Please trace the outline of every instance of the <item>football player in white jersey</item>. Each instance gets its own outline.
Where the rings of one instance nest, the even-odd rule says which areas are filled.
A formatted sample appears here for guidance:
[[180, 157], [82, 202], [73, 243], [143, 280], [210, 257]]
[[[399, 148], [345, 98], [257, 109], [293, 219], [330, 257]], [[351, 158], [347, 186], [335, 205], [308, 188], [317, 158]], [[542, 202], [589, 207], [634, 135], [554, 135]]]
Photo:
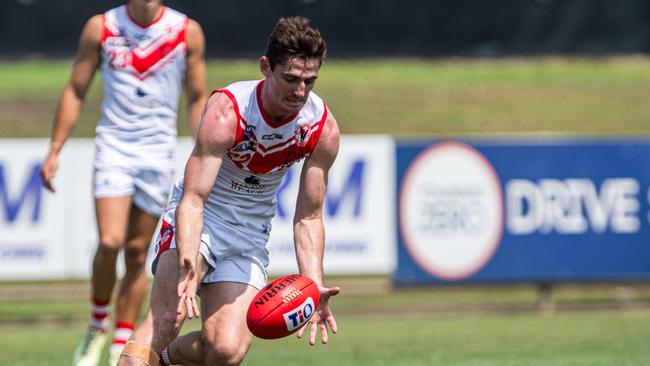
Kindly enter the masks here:
[[[282, 177], [290, 165], [304, 158], [294, 221], [295, 250], [299, 271], [317, 282], [321, 297], [316, 313], [297, 333], [300, 338], [308, 328], [309, 343], [314, 345], [320, 329], [322, 343], [327, 343], [329, 330], [336, 332], [337, 326], [328, 301], [341, 290], [337, 287], [325, 287], [323, 280], [324, 229], [322, 215], [328, 172], [336, 157], [339, 146], [339, 129], [336, 121], [322, 100], [312, 92], [326, 51], [326, 45], [319, 32], [310, 26], [307, 18], [281, 18], [268, 39], [267, 49], [259, 64], [264, 80], [240, 82], [214, 92], [208, 100], [202, 119], [195, 147], [186, 165], [184, 179], [176, 183], [156, 246], [155, 274], [148, 314], [122, 352], [118, 365], [236, 365], [242, 362], [252, 341], [252, 335], [246, 326], [246, 312], [253, 297], [266, 283], [266, 266], [269, 260], [266, 248], [271, 219], [275, 213], [275, 196]], [[193, 318], [202, 316], [202, 330], [176, 338], [185, 318]], [[201, 295], [201, 311], [195, 299], [198, 287]]]
[[177, 110], [180, 93], [184, 86], [187, 97], [190, 131], [194, 137], [206, 98], [204, 53], [205, 43], [203, 32], [199, 24], [180, 13], [163, 5], [161, 0], [129, 0], [127, 4], [90, 18], [82, 31], [79, 47], [69, 81], [63, 90], [54, 119], [50, 148], [40, 171], [45, 187], [54, 193], [53, 181], [57, 171], [59, 153], [77, 120], [87, 91], [97, 70], [101, 69], [104, 89], [101, 116], [96, 128], [93, 185], [99, 241], [92, 268], [91, 318], [88, 329], [74, 355], [74, 365], [93, 366], [98, 364], [109, 331], [111, 298], [116, 282], [116, 260], [120, 249], [124, 249], [126, 270], [115, 304], [113, 342], [109, 353], [114, 365], [124, 345], [131, 336], [145, 296], [148, 281], [144, 267], [149, 244], [160, 216], [163, 212], [172, 183], [176, 138]]

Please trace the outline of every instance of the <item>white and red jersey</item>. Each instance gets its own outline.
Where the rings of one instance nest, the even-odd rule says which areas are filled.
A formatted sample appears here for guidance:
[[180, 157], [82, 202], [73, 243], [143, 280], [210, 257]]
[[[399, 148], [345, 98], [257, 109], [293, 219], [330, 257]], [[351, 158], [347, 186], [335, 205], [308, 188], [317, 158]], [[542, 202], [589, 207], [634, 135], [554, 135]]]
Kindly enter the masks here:
[[145, 166], [151, 168], [169, 168], [173, 166], [177, 128], [177, 110], [186, 67], [186, 49], [185, 35], [188, 22], [187, 16], [163, 5], [160, 17], [149, 25], [143, 26], [135, 22], [128, 13], [127, 6], [123, 5], [108, 11], [103, 16], [103, 29], [100, 48], [104, 95], [101, 111], [101, 116], [96, 129], [96, 163], [107, 164], [122, 162], [136, 166]]
[[[225, 242], [216, 245], [225, 245], [224, 250], [236, 250], [246, 252], [254, 252], [257, 257], [265, 257], [259, 250], [266, 251], [265, 247], [271, 228], [271, 222], [276, 210], [276, 194], [288, 167], [308, 156], [312, 153], [320, 137], [327, 115], [327, 109], [322, 99], [312, 92], [301, 110], [283, 121], [276, 123], [270, 120], [264, 111], [261, 99], [261, 91], [264, 81], [255, 80], [235, 83], [223, 89], [215, 91], [226, 94], [233, 103], [238, 118], [236, 136], [233, 146], [227, 151], [216, 180], [205, 206], [205, 228], [214, 232], [216, 236], [223, 238]], [[181, 179], [176, 183], [170, 206], [175, 206], [181, 195], [183, 183]]]

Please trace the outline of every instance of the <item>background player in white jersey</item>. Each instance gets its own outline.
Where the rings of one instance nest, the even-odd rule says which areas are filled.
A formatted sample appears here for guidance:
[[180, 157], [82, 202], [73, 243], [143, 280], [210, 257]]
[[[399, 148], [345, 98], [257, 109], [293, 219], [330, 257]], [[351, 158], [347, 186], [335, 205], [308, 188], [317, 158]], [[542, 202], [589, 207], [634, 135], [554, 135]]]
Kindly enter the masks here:
[[150, 241], [167, 199], [172, 180], [176, 138], [177, 110], [180, 92], [184, 84], [187, 96], [190, 129], [194, 137], [206, 97], [204, 53], [205, 43], [202, 28], [184, 15], [163, 5], [160, 0], [129, 0], [127, 4], [90, 18], [81, 34], [79, 48], [69, 82], [63, 91], [54, 120], [50, 149], [41, 170], [44, 185], [54, 192], [53, 182], [58, 166], [58, 155], [78, 118], [84, 98], [97, 69], [101, 68], [104, 90], [101, 117], [96, 129], [93, 183], [99, 241], [92, 268], [92, 312], [89, 327], [74, 356], [75, 365], [96, 365], [106, 342], [111, 297], [116, 281], [116, 261], [120, 248], [124, 248], [126, 270], [115, 305], [115, 325], [111, 357], [115, 363], [126, 341], [130, 338], [146, 292], [147, 280], [144, 265]]
[[[246, 325], [246, 312], [251, 299], [267, 281], [265, 269], [269, 260], [266, 245], [270, 230], [270, 222], [275, 212], [275, 197], [282, 178], [289, 166], [304, 158], [294, 222], [295, 249], [299, 271], [313, 279], [319, 286], [321, 298], [317, 311], [310, 321], [309, 342], [314, 345], [319, 328], [323, 344], [328, 341], [328, 327], [336, 333], [336, 323], [329, 307], [330, 297], [338, 294], [340, 288], [328, 288], [323, 285], [323, 267], [324, 233], [322, 211], [328, 172], [336, 157], [339, 145], [339, 131], [336, 121], [321, 99], [312, 92], [327, 48], [318, 31], [310, 27], [307, 18], [281, 18], [269, 37], [266, 53], [259, 61], [264, 80], [239, 82], [217, 91], [209, 98], [199, 130], [196, 145], [186, 165], [184, 179], [176, 184], [157, 244], [156, 268], [149, 313], [123, 351], [119, 365], [233, 365], [241, 363], [252, 341], [252, 335]], [[202, 312], [203, 330], [176, 338], [185, 317], [198, 316]], [[195, 298], [199, 282], [201, 291], [201, 312]], [[302, 328], [297, 335], [302, 336], [307, 328]]]

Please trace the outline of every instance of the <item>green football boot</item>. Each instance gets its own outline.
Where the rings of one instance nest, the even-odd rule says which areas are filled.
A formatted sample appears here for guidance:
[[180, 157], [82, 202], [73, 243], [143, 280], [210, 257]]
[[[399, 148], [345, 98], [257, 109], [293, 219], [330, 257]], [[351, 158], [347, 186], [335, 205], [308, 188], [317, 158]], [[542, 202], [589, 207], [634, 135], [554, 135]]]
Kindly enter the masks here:
[[73, 363], [74, 366], [98, 366], [102, 355], [103, 350], [108, 340], [108, 337], [105, 331], [92, 328], [88, 328], [86, 333], [77, 348], [74, 354]]

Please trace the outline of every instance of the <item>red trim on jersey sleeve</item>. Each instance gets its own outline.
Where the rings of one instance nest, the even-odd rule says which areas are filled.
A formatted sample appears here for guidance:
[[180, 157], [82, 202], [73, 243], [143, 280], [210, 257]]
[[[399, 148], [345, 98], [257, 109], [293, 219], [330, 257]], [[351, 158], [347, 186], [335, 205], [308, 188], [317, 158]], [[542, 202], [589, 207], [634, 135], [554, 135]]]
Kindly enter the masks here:
[[323, 102], [324, 111], [321, 120], [317, 123], [318, 129], [315, 131], [313, 133], [306, 148], [306, 155], [310, 155], [314, 150], [322, 132], [324, 128], [324, 124], [326, 120], [328, 115], [328, 111], [325, 102]]
[[106, 15], [104, 14], [103, 13], [101, 17], [102, 21], [102, 30], [100, 38], [100, 49], [101, 47], [101, 43], [102, 43], [107, 39], [108, 35], [108, 31], [106, 25]]
[[130, 13], [127, 5], [123, 5], [126, 6], [126, 13], [131, 22], [141, 28], [144, 29], [148, 28], [156, 23], [161, 20], [167, 8], [166, 6], [162, 5], [160, 13], [152, 22], [146, 25], [141, 24], [134, 19], [131, 15]]
[[108, 38], [117, 36], [107, 27], [107, 18], [105, 13], [103, 14], [102, 15], [102, 30], [98, 47], [98, 51], [102, 56], [103, 54], [103, 48], [104, 44]]
[[102, 32], [101, 34], [100, 43], [102, 43], [108, 39], [110, 37], [112, 37], [117, 36], [107, 27], [106, 22], [107, 24], [107, 19], [106, 14], [102, 14]]
[[216, 93], [222, 93], [226, 95], [231, 101], [236, 114], [238, 119], [237, 122], [236, 132], [235, 139], [231, 147], [234, 147], [244, 139], [245, 127], [247, 123], [241, 114], [239, 108], [238, 103], [233, 93], [226, 89], [218, 89], [211, 92], [209, 97]]
[[231, 101], [238, 118], [238, 120], [244, 120], [240, 112], [237, 100], [232, 92], [226, 89], [218, 89], [212, 91], [209, 97], [217, 93], [222, 93], [226, 95]]
[[297, 116], [299, 112], [294, 113], [285, 119], [279, 122], [273, 122], [268, 115], [265, 110], [263, 104], [261, 94], [263, 84], [266, 80], [262, 80], [256, 87], [256, 96], [260, 112], [265, 122], [270, 126], [274, 128], [278, 128], [290, 122]]
[[[182, 29], [186, 30], [188, 29], [189, 21], [190, 23], [190, 18], [186, 16], [184, 22], [184, 28]], [[188, 33], [186, 31], [185, 36], [185, 41], [186, 45], [188, 43], [188, 39], [187, 37]]]

